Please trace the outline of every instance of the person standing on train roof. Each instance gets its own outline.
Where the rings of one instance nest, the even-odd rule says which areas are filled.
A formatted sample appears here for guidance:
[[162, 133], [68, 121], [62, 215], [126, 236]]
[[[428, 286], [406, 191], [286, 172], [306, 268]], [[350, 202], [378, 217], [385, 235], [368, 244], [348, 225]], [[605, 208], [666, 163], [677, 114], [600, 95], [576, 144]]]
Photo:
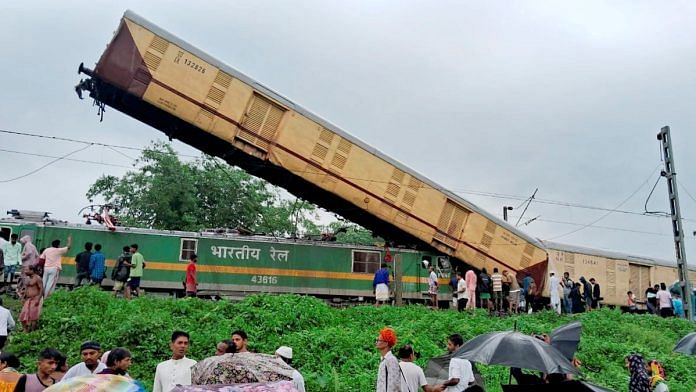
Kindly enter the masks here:
[[18, 235], [14, 232], [10, 238], [10, 242], [6, 242], [3, 246], [4, 262], [4, 267], [3, 271], [4, 279], [4, 285], [8, 286], [11, 285], [16, 271], [21, 262], [22, 245], [18, 241]]
[[375, 296], [375, 306], [380, 306], [380, 304], [386, 304], [389, 299], [389, 272], [388, 267], [386, 263], [382, 263], [381, 268], [376, 271], [373, 280], [373, 288]]
[[466, 309], [475, 309], [475, 295], [477, 284], [477, 279], [476, 275], [474, 271], [470, 269], [465, 274], [465, 280], [466, 284], [467, 294], [468, 301], [466, 305]]
[[600, 305], [599, 303], [601, 298], [601, 295], [600, 286], [593, 277], [592, 279], [591, 277], [590, 282], [592, 286], [592, 309], [598, 309]]
[[428, 279], [429, 287], [429, 294], [431, 298], [432, 304], [432, 308], [436, 310], [438, 309], [438, 295], [439, 285], [438, 278], [433, 266], [431, 264], [429, 267], [430, 274], [429, 272], [429, 281]]
[[187, 297], [196, 297], [197, 291], [197, 270], [196, 272], [197, 255], [194, 253], [189, 256], [189, 263], [187, 266], [185, 282], [185, 289]]
[[130, 277], [131, 263], [130, 263], [132, 255], [131, 255], [129, 246], [124, 246], [122, 254], [118, 258], [116, 266], [113, 268], [111, 276], [112, 280], [114, 281], [113, 292], [114, 297], [117, 297], [118, 293], [126, 288], [126, 283]]
[[59, 276], [60, 272], [62, 269], [62, 256], [66, 254], [72, 245], [72, 237], [70, 234], [67, 238], [67, 243], [65, 247], [60, 247], [60, 240], [56, 240], [52, 241], [51, 247], [44, 250], [41, 256], [45, 261], [44, 265], [43, 282], [44, 298], [48, 298], [49, 295], [52, 294], [55, 289]]
[[563, 286], [559, 280], [555, 275], [555, 272], [551, 271], [549, 281], [550, 299], [550, 303], [553, 310], [555, 312], [558, 314], [561, 314], [561, 309], [559, 289], [563, 287]]
[[138, 250], [138, 245], [133, 243], [130, 247], [131, 255], [131, 263], [130, 280], [129, 280], [125, 290], [125, 295], [127, 299], [132, 299], [132, 291], [135, 291], [136, 296], [140, 296], [140, 287], [141, 279], [144, 273], [145, 264], [145, 260], [142, 254]]
[[85, 280], [89, 283], [90, 279], [90, 261], [92, 254], [93, 242], [86, 242], [84, 245], [84, 251], [77, 254], [75, 258], [76, 268], [75, 287], [78, 287], [82, 285], [82, 281]]
[[94, 247], [95, 251], [90, 258], [90, 262], [89, 266], [91, 283], [100, 286], [103, 280], [106, 276], [105, 256], [101, 251], [102, 247], [101, 244], [96, 244]]

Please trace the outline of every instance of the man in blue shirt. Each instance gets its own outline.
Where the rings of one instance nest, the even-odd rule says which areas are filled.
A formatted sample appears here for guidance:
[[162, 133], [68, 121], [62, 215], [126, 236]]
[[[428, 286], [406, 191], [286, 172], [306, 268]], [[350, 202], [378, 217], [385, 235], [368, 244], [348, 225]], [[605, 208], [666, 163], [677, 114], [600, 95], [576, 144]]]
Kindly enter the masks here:
[[101, 251], [102, 245], [97, 243], [94, 247], [95, 251], [90, 258], [89, 267], [90, 273], [90, 277], [92, 284], [101, 285], [103, 279], [104, 279], [106, 270], [105, 265], [105, 257]]
[[375, 294], [376, 300], [376, 306], [378, 306], [382, 303], [386, 303], [389, 299], [389, 271], [386, 263], [383, 263], [380, 269], [376, 271], [373, 281], [373, 286]]

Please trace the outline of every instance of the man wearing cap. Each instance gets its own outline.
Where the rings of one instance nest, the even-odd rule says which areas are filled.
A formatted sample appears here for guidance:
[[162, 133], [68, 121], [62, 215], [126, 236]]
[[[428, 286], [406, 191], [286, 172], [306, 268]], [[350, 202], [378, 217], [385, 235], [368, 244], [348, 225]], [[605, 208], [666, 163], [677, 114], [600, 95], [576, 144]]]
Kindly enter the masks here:
[[396, 357], [392, 354], [391, 349], [396, 345], [397, 339], [396, 335], [393, 329], [387, 327], [381, 330], [375, 342], [375, 346], [381, 355], [381, 360], [378, 372], [376, 388], [376, 392], [401, 392], [401, 384], [402, 379], [400, 367]]
[[100, 361], [101, 351], [101, 347], [99, 343], [95, 341], [87, 341], [81, 344], [80, 351], [81, 357], [83, 361], [75, 365], [67, 371], [62, 380], [67, 380], [74, 377], [87, 376], [99, 373], [107, 367], [104, 363]]
[[[424, 392], [430, 392], [435, 390], [428, 385], [423, 369], [414, 363], [412, 362], [421, 355], [415, 351], [411, 345], [406, 345], [401, 347], [398, 352], [400, 360], [399, 365], [403, 374], [403, 378], [401, 388], [401, 392], [418, 392], [422, 388]], [[457, 275], [461, 276], [461, 272]]]
[[[285, 346], [280, 346], [275, 352], [276, 356], [277, 356], [287, 364], [292, 367], [292, 362], [293, 352], [291, 347]], [[305, 388], [304, 379], [300, 372], [293, 368], [292, 379], [293, 385], [298, 392], [305, 392]]]

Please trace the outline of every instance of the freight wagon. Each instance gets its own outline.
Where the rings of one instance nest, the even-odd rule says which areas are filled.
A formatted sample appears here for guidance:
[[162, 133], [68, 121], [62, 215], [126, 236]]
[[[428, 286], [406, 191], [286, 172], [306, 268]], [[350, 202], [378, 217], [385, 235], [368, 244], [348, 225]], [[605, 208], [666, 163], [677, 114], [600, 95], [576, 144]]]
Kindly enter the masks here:
[[[199, 294], [203, 296], [242, 296], [249, 293], [267, 292], [272, 293], [301, 293], [326, 298], [338, 298], [346, 300], [369, 299], [373, 298], [372, 283], [374, 273], [387, 256], [387, 250], [379, 247], [342, 244], [334, 242], [315, 241], [229, 233], [167, 231], [120, 227], [115, 232], [98, 225], [59, 223], [33, 223], [15, 219], [2, 219], [0, 223], [1, 237], [9, 239], [10, 234], [31, 235], [38, 249], [49, 246], [53, 240], [59, 239], [64, 246], [68, 236], [72, 236], [73, 246], [62, 261], [64, 266], [59, 284], [73, 284], [75, 274], [75, 256], [82, 251], [85, 242], [100, 243], [107, 260], [107, 278], [124, 246], [137, 243], [147, 262], [142, 284], [145, 290], [180, 294], [183, 290], [182, 283], [190, 254], [196, 253], [198, 257]], [[428, 264], [434, 265], [442, 278], [441, 285], [446, 287], [450, 273], [449, 257], [438, 253], [405, 249], [389, 249], [392, 280], [400, 283], [392, 285], [392, 289], [400, 288], [404, 301], [423, 301], [423, 291], [427, 291]], [[449, 291], [443, 288], [443, 301], [451, 298]], [[108, 278], [103, 284], [110, 287], [113, 283]]]
[[[663, 282], [670, 286], [678, 279], [678, 274], [676, 262], [609, 251], [588, 248], [544, 241], [549, 257], [549, 272], [554, 271], [559, 278], [564, 272], [568, 272], [576, 283], [582, 275], [587, 279], [595, 278], [600, 285], [604, 304], [619, 306], [626, 306], [626, 294], [630, 289], [640, 300], [645, 301], [645, 292], [647, 288]], [[692, 287], [696, 287], [696, 267], [692, 266], [689, 270], [689, 279]], [[544, 289], [544, 295], [548, 298], [550, 288], [547, 280]]]
[[[479, 269], [496, 267], [517, 272], [530, 272], [541, 284], [546, 270], [547, 255], [540, 242], [393, 159], [254, 80], [134, 13], [127, 10], [112, 39], [93, 70], [80, 65], [80, 71], [91, 77], [80, 82], [76, 89], [79, 95], [85, 90], [101, 105], [108, 105], [210, 155], [218, 157], [328, 210], [333, 211], [387, 239], [406, 245], [426, 246], [433, 250], [450, 256], [462, 268], [465, 263]], [[283, 60], [268, 53], [270, 59]], [[421, 136], [428, 137], [424, 129]]]

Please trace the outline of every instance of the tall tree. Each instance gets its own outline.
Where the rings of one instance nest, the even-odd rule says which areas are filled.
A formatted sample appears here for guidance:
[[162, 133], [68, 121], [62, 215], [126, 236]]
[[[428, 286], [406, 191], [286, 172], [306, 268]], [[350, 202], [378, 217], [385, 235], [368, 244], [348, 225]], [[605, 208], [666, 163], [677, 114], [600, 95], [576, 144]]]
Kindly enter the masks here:
[[251, 230], [277, 235], [289, 235], [298, 230], [316, 230], [311, 218], [316, 215], [314, 205], [304, 202], [291, 202], [281, 198], [279, 190], [260, 179], [251, 176], [239, 169], [221, 163], [214, 158], [204, 155], [194, 162], [182, 162], [169, 144], [157, 141], [142, 152], [133, 169], [121, 177], [111, 176], [101, 176], [90, 188], [86, 194], [89, 199], [100, 197], [119, 208], [118, 216], [125, 225], [170, 230], [199, 230], [205, 228], [226, 228], [242, 226]]

